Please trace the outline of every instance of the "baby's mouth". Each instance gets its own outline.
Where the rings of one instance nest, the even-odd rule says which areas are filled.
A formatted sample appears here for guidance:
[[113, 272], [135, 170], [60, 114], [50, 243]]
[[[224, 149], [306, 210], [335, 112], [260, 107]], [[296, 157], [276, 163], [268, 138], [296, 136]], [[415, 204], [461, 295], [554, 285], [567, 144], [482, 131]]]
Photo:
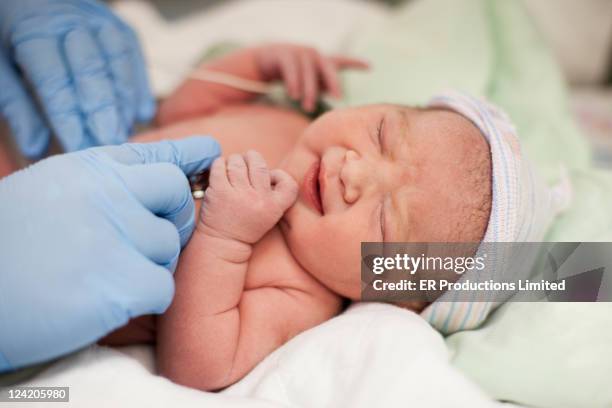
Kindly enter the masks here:
[[321, 214], [323, 215], [322, 193], [321, 182], [322, 165], [320, 164], [319, 163], [319, 168], [316, 175], [315, 180], [315, 190], [317, 202]]
[[323, 211], [319, 178], [320, 168], [320, 162], [315, 162], [309, 169], [306, 173], [302, 185], [302, 191], [305, 199], [310, 205], [314, 209], [321, 215], [323, 215]]

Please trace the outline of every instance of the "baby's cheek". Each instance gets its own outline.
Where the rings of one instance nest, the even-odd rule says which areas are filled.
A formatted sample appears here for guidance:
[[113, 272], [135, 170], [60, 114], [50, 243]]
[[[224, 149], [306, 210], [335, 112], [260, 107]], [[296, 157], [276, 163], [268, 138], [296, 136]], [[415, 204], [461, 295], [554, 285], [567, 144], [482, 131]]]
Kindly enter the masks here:
[[286, 231], [293, 255], [304, 268], [327, 287], [339, 295], [353, 299], [358, 299], [360, 291], [360, 239], [350, 235], [350, 229], [346, 227], [346, 221], [337, 220], [329, 216], [325, 216], [315, 220], [311, 219], [307, 221], [302, 218], [294, 221], [293, 225]]
[[348, 219], [334, 224], [327, 227], [326, 231], [322, 235], [323, 238], [317, 242], [320, 248], [320, 252], [324, 253], [328, 261], [328, 266], [327, 270], [334, 271], [335, 274], [345, 274], [341, 279], [359, 280], [359, 274], [361, 246], [361, 241], [367, 241], [367, 237], [356, 221]]

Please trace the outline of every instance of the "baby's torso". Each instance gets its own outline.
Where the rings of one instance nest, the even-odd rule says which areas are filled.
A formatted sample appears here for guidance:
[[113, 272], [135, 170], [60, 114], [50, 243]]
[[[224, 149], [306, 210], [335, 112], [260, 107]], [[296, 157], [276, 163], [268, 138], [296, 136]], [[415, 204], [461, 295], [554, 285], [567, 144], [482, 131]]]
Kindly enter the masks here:
[[[178, 139], [193, 135], [210, 135], [216, 138], [221, 145], [224, 156], [234, 153], [243, 153], [250, 149], [256, 150], [264, 156], [270, 168], [276, 167], [294, 145], [303, 131], [309, 124], [309, 119], [293, 111], [270, 106], [258, 105], [240, 105], [220, 110], [211, 115], [185, 121], [138, 135], [131, 140], [137, 142], [155, 141], [165, 139]], [[321, 285], [297, 263], [288, 248], [278, 226], [274, 228], [254, 245], [246, 278], [245, 290], [268, 286], [304, 286]], [[200, 203], [196, 202], [198, 214]]]

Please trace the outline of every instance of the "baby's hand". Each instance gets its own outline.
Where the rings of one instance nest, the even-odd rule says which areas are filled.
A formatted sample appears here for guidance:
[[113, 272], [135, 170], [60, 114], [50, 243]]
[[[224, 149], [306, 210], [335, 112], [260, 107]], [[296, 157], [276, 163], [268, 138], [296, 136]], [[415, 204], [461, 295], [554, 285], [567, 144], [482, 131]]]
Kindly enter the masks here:
[[294, 179], [287, 173], [279, 169], [269, 170], [265, 161], [261, 155], [254, 151], [249, 151], [244, 155], [234, 154], [226, 158], [218, 158], [211, 167], [209, 186], [205, 193], [199, 227], [202, 231], [220, 238], [229, 239], [251, 244], [256, 242], [278, 222], [285, 212], [296, 200], [298, 188]]
[[314, 109], [318, 94], [322, 91], [327, 91], [335, 97], [341, 97], [341, 89], [337, 71], [348, 68], [367, 69], [368, 65], [365, 61], [341, 55], [325, 56], [313, 48], [304, 46], [285, 44], [273, 44], [258, 48], [256, 54], [256, 61], [261, 73], [266, 80], [282, 79], [286, 86], [289, 96], [296, 100], [302, 99], [302, 107], [309, 112]]

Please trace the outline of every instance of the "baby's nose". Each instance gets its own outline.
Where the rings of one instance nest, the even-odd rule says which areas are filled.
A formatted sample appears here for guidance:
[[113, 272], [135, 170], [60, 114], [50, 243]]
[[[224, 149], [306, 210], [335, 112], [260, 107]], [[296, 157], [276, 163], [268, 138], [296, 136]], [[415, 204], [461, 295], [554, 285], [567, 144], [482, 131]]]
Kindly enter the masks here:
[[364, 164], [362, 162], [360, 155], [356, 152], [352, 150], [347, 150], [344, 159], [344, 163], [340, 172], [340, 178], [344, 187], [344, 201], [350, 204], [354, 203], [359, 197], [361, 193], [361, 187], [365, 174]]

